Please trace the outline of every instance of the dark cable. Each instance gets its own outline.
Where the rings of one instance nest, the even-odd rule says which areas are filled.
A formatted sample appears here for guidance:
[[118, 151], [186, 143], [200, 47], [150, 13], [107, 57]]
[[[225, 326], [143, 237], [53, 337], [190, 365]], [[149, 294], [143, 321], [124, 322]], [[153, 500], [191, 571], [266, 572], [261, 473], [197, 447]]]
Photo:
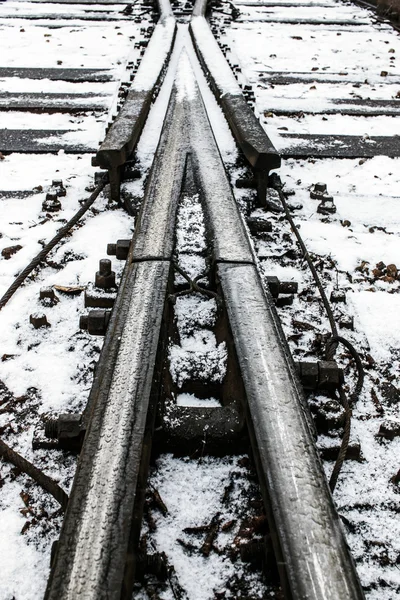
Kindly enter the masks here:
[[62, 488], [51, 478], [38, 469], [31, 463], [12, 449], [4, 442], [0, 439], [0, 455], [6, 460], [28, 475], [45, 490], [53, 496], [65, 511], [68, 503], [68, 496]]
[[285, 195], [281, 187], [274, 187], [278, 193], [284, 209], [287, 218], [295, 235], [303, 253], [303, 255], [313, 275], [316, 284], [320, 293], [323, 304], [327, 314], [333, 336], [338, 336], [338, 331], [332, 310], [321, 281], [307, 249], [290, 213], [286, 200]]
[[44, 259], [49, 253], [80, 219], [87, 211], [97, 198], [107, 183], [106, 176], [98, 185], [94, 191], [88, 199], [66, 225], [61, 228], [53, 238], [39, 253], [17, 277], [0, 300], [0, 310], [4, 307], [29, 275]]
[[[326, 347], [326, 360], [333, 360], [335, 354], [339, 343], [343, 344], [349, 351], [355, 361], [358, 374], [357, 383], [351, 395], [351, 404], [354, 405], [360, 394], [363, 386], [364, 378], [364, 371], [359, 354], [348, 340], [338, 335], [338, 330], [331, 307], [319, 276], [301, 236], [290, 213], [283, 187], [279, 177], [275, 176], [273, 179], [273, 187], [277, 191], [285, 212], [286, 217], [290, 224], [300, 246], [304, 257], [307, 262], [319, 291], [330, 325], [332, 336], [328, 341]], [[339, 387], [339, 395], [342, 406], [345, 412], [345, 418], [344, 431], [339, 452], [330, 479], [329, 484], [332, 494], [336, 486], [341, 469], [347, 453], [350, 436], [352, 412], [349, 401], [341, 384]]]

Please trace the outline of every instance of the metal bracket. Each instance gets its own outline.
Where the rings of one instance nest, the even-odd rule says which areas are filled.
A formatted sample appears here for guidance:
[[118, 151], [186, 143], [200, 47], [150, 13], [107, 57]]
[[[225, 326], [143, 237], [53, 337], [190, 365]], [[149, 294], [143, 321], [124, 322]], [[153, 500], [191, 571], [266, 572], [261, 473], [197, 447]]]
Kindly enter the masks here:
[[340, 369], [335, 361], [319, 361], [313, 362], [301, 361], [295, 363], [303, 387], [307, 390], [322, 390], [331, 391], [337, 389], [343, 382], [343, 371]]

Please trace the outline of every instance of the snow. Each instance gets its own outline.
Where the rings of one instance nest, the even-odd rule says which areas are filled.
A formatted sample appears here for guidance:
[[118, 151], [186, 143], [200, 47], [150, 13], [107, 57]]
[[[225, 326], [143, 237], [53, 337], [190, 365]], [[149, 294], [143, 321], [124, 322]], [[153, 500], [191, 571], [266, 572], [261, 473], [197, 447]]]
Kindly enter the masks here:
[[220, 407], [221, 405], [217, 399], [213, 398], [201, 399], [197, 398], [194, 394], [178, 394], [176, 400], [176, 404], [179, 406], [183, 406], [206, 407]]
[[[2, 510], [2, 517], [0, 521], [0, 550], [2, 558], [2, 572], [0, 586], [0, 594], [3, 599], [15, 597], [19, 600], [25, 600], [42, 597], [45, 590], [44, 583], [46, 579], [50, 557], [49, 552], [38, 552], [34, 546], [26, 544], [24, 538], [19, 534], [25, 522], [25, 518], [16, 512], [14, 508], [8, 507]], [[35, 577], [27, 577], [25, 573], [35, 573]], [[20, 500], [21, 509], [23, 505]], [[14, 491], [18, 494], [18, 490]]]
[[187, 53], [183, 49], [181, 58], [179, 64], [176, 80], [176, 85], [178, 93], [177, 98], [180, 103], [186, 98], [188, 100], [192, 100], [196, 95], [196, 86], [194, 85], [195, 81], [189, 59]]
[[[56, 285], [85, 287], [91, 285], [100, 259], [106, 255], [106, 244], [132, 235], [133, 219], [109, 204], [106, 197], [101, 195], [79, 224], [48, 257], [48, 262], [32, 274], [0, 314], [0, 386], [2, 439], [56, 480], [68, 492], [72, 481], [76, 458], [58, 451], [32, 450], [32, 440], [35, 429], [43, 425], [42, 419], [65, 412], [82, 411], [86, 404], [102, 340], [79, 330], [79, 317], [84, 311], [82, 292], [72, 296], [56, 291], [58, 302], [53, 306], [39, 300], [39, 288]], [[87, 11], [87, 7], [6, 2], [0, 6], [0, 50], [2, 67], [105, 68], [116, 81], [102, 83], [70, 83], [61, 81], [18, 79], [14, 77], [0, 77], [0, 92], [53, 93], [88, 93], [100, 96], [103, 109], [90, 115], [42, 114], [6, 111], [0, 112], [0, 127], [4, 129], [55, 129], [74, 130], [64, 138], [96, 147], [103, 134], [108, 111], [112, 111], [120, 78], [129, 79], [126, 62], [139, 59], [139, 49], [133, 49], [133, 39], [140, 35], [140, 28], [151, 24], [146, 16], [140, 24], [128, 21], [64, 22], [64, 27], [53, 29], [54, 20], [29, 21], [1, 18], [9, 10], [37, 13], [76, 13]], [[18, 245], [23, 247], [8, 259], [0, 256], [0, 297], [5, 292], [16, 276], [81, 206], [79, 202], [88, 198], [92, 190], [94, 171], [90, 163], [91, 155], [69, 155], [62, 151], [57, 154], [11, 154], [0, 161], [0, 189], [15, 192], [11, 198], [0, 196], [0, 249]], [[25, 475], [15, 475], [9, 464], [2, 462], [0, 481], [0, 551], [2, 555], [0, 598], [23, 600], [43, 597], [49, 571], [51, 542], [59, 535], [61, 520], [58, 504]], [[61, 198], [62, 208], [58, 213], [43, 213], [42, 203], [54, 179], [62, 179], [68, 195]], [[35, 313], [45, 313], [51, 326], [35, 330], [29, 321], [29, 316]], [[119, 280], [123, 264], [113, 259], [113, 267]], [[29, 494], [25, 505], [20, 496], [21, 492]], [[108, 8], [119, 13], [122, 6], [112, 6]], [[103, 11], [102, 5], [90, 8]]]
[[393, 349], [400, 349], [400, 330], [397, 326], [400, 313], [400, 295], [390, 295], [385, 291], [378, 291], [374, 293], [363, 291], [356, 295], [352, 301], [354, 308], [355, 314], [359, 321], [359, 328], [364, 331], [369, 343], [372, 355], [379, 361], [391, 361]]
[[[238, 517], [246, 504], [247, 515], [249, 515], [248, 503], [251, 497], [251, 491], [245, 471], [240, 465], [240, 457], [217, 459], [210, 457], [199, 459], [177, 459], [169, 455], [162, 455], [157, 461], [157, 465], [150, 479], [150, 486], [158, 492], [166, 505], [168, 512], [165, 516], [154, 512], [156, 530], [149, 537], [148, 542], [159, 551], [164, 551], [167, 555], [168, 561], [174, 568], [179, 585], [186, 592], [185, 597], [195, 600], [201, 600], [214, 597], [215, 592], [226, 590], [226, 585], [235, 581], [235, 575], [246, 582], [249, 587], [248, 593], [255, 598], [265, 597], [266, 590], [256, 573], [243, 573], [243, 564], [239, 559], [235, 564], [225, 557], [214, 552], [210, 557], [203, 556], [198, 550], [204, 540], [205, 534], [200, 535], [185, 533], [185, 528], [207, 525], [215, 515], [222, 524], [234, 520], [233, 531], [219, 532], [216, 541], [216, 546], [220, 548], [234, 547], [232, 542], [239, 529]], [[229, 508], [223, 504], [224, 490], [228, 489], [230, 481], [234, 481], [234, 489], [230, 497]], [[176, 598], [172, 586], [158, 597], [167, 600]], [[178, 539], [195, 549], [190, 554], [176, 539]], [[239, 597], [227, 589], [227, 598]]]
[[135, 78], [131, 89], [137, 91], [143, 91], [151, 89], [155, 84], [160, 74], [161, 69], [170, 51], [176, 27], [176, 23], [174, 17], [168, 17], [165, 22], [156, 26], [136, 77]]
[[241, 91], [233, 74], [226, 62], [224, 57], [217, 45], [209, 27], [204, 17], [200, 16], [192, 18], [191, 27], [197, 44], [208, 68], [213, 78], [217, 83], [222, 94], [240, 94]]

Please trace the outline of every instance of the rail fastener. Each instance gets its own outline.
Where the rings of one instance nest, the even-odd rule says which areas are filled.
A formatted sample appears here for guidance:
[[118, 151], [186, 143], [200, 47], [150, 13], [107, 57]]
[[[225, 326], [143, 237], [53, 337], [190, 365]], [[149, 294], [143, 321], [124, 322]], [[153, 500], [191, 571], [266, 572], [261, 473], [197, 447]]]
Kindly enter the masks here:
[[111, 243], [107, 245], [107, 255], [114, 256], [119, 260], [125, 260], [127, 259], [131, 243], [131, 239], [120, 239], [115, 243]]
[[99, 262], [99, 271], [96, 272], [95, 279], [95, 286], [102, 289], [107, 290], [111, 289], [116, 287], [115, 278], [115, 272], [111, 268], [111, 260], [107, 259], [101, 259]]
[[80, 317], [79, 324], [80, 329], [87, 330], [89, 334], [94, 335], [101, 336], [105, 335], [111, 315], [110, 311], [105, 310], [101, 309], [90, 310], [87, 315], [83, 315]]
[[38, 329], [44, 327], [50, 327], [50, 323], [48, 322], [47, 317], [44, 313], [34, 313], [30, 315], [29, 319], [31, 326], [32, 324], [35, 329]]
[[51, 419], [46, 422], [44, 430], [45, 436], [49, 439], [56, 439], [58, 443], [58, 448], [75, 452], [80, 452], [85, 434], [85, 430], [82, 425], [82, 414], [72, 414], [60, 414], [57, 419]]
[[281, 294], [296, 294], [298, 291], [298, 283], [294, 281], [280, 281], [277, 276], [267, 276], [266, 279], [269, 289], [273, 298], [277, 298]]
[[[141, 134], [150, 109], [155, 92], [163, 76], [163, 72], [173, 48], [177, 26], [171, 10], [166, 6], [164, 0], [159, 0], [160, 19], [155, 28], [146, 51], [142, 50], [143, 59], [135, 76], [130, 90], [120, 111], [109, 127], [105, 138], [96, 155], [94, 164], [108, 170], [111, 200], [120, 203], [120, 185], [125, 165], [137, 144]], [[149, 71], [154, 75], [149, 79]], [[164, 51], [159, 51], [160, 46]]]
[[99, 290], [90, 289], [86, 289], [84, 297], [84, 304], [85, 308], [112, 308], [115, 302], [116, 292], [108, 292], [105, 290], [97, 289]]
[[335, 390], [343, 383], [344, 379], [342, 369], [340, 369], [335, 361], [300, 361], [295, 363], [296, 368], [300, 378], [302, 385], [305, 390]]

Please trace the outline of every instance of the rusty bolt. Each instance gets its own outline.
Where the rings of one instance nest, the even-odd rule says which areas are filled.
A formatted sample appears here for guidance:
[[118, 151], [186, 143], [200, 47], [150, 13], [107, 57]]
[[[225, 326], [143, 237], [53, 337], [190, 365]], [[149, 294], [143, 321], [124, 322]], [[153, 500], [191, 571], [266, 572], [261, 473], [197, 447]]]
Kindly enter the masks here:
[[[275, 276], [267, 276], [266, 279], [269, 289], [274, 299], [278, 298], [279, 294], [293, 294], [298, 292], [298, 283], [291, 281], [281, 281]], [[287, 303], [292, 304], [293, 298]]]
[[80, 451], [85, 433], [85, 430], [82, 425], [82, 414], [76, 413], [78, 414], [62, 414], [56, 419], [51, 419], [45, 423], [45, 437], [52, 439], [57, 439], [60, 447], [66, 449]]
[[319, 377], [318, 388], [321, 389], [332, 390], [337, 388], [343, 381], [343, 373], [335, 361], [318, 361]]
[[85, 291], [84, 302], [85, 308], [94, 308], [92, 307], [101, 308], [112, 308], [115, 302], [115, 293], [109, 293], [97, 291], [93, 292], [87, 290]]
[[382, 423], [380, 427], [378, 435], [387, 439], [392, 440], [396, 437], [400, 436], [400, 420], [388, 419]]
[[59, 211], [62, 207], [60, 200], [58, 198], [57, 194], [52, 192], [50, 192], [46, 194], [46, 199], [43, 201], [42, 206], [42, 210], [48, 212], [55, 212]]
[[126, 260], [128, 256], [131, 240], [129, 239], [121, 239], [117, 240], [116, 244], [107, 244], [107, 255], [115, 255], [118, 260]]
[[354, 317], [352, 316], [342, 316], [339, 321], [339, 327], [342, 329], [347, 329], [353, 331], [354, 331]]
[[99, 263], [99, 270], [96, 274], [95, 279], [95, 286], [103, 289], [107, 289], [115, 287], [115, 273], [111, 269], [111, 261], [108, 259], [101, 259]]
[[292, 295], [284, 295], [275, 299], [275, 302], [276, 306], [281, 308], [287, 306], [291, 305], [293, 304], [294, 296]]
[[89, 334], [94, 335], [105, 335], [111, 313], [108, 311], [99, 309], [97, 310], [93, 310], [88, 313], [88, 315], [84, 315], [80, 317], [80, 322], [79, 324], [81, 329], [87, 330]]
[[59, 301], [59, 299], [56, 295], [54, 289], [51, 287], [42, 287], [41, 289], [40, 287], [39, 297], [42, 302], [43, 305], [48, 306], [52, 306], [56, 305]]
[[305, 389], [316, 389], [318, 386], [318, 362], [309, 362], [303, 361], [301, 362], [297, 362], [296, 365], [300, 378], [302, 384]]
[[88, 315], [81, 315], [80, 317], [79, 324], [79, 328], [83, 330], [87, 330], [88, 328]]
[[333, 201], [333, 197], [329, 197], [327, 198], [323, 198], [321, 202], [318, 206], [317, 208], [317, 212], [324, 215], [327, 215], [336, 213], [336, 206]]
[[327, 189], [327, 185], [324, 183], [320, 182], [313, 185], [310, 191], [310, 198], [315, 199], [323, 201], [329, 201], [329, 200], [333, 202], [333, 198], [330, 194], [329, 196]]
[[317, 194], [321, 195], [327, 192], [327, 186], [326, 184], [322, 182], [315, 183], [312, 189], [311, 194]]
[[335, 361], [321, 361], [315, 362], [305, 361], [295, 362], [302, 384], [305, 389], [312, 390], [318, 389], [329, 390], [335, 390], [343, 381], [343, 373]]
[[52, 181], [52, 187], [58, 197], [65, 197], [67, 192], [65, 188], [61, 179], [57, 179]]
[[46, 315], [43, 313], [34, 313], [30, 315], [30, 323], [35, 327], [33, 328], [38, 329], [42, 327], [48, 327], [49, 325]]
[[41, 300], [45, 299], [49, 299], [53, 300], [56, 298], [54, 290], [52, 287], [43, 287], [40, 289], [39, 296]]
[[266, 281], [270, 291], [273, 298], [277, 298], [279, 294], [279, 285], [280, 283], [278, 277], [274, 276], [266, 276]]
[[333, 290], [331, 293], [330, 297], [330, 301], [333, 303], [346, 303], [346, 295], [344, 291], [340, 290]]
[[251, 233], [254, 234], [258, 233], [271, 232], [272, 230], [272, 225], [270, 221], [256, 217], [249, 217], [247, 220], [247, 224]]
[[298, 292], [298, 283], [294, 281], [281, 281], [279, 284], [279, 293], [282, 294], [294, 294]]

